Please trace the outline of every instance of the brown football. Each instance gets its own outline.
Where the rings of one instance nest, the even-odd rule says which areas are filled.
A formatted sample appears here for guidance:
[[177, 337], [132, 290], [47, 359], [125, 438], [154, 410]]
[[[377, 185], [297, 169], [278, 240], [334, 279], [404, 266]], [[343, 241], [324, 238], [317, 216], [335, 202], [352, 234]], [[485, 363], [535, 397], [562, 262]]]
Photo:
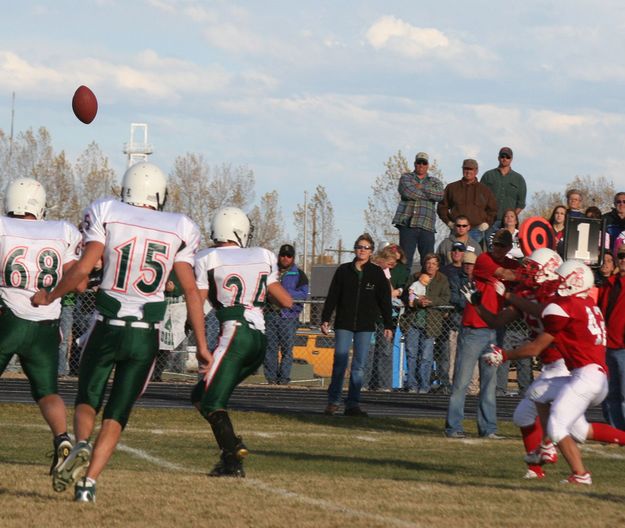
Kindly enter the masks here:
[[98, 106], [97, 100], [94, 94], [88, 87], [81, 85], [75, 92], [72, 101], [72, 108], [74, 113], [79, 120], [86, 124], [88, 124], [92, 122], [97, 114]]

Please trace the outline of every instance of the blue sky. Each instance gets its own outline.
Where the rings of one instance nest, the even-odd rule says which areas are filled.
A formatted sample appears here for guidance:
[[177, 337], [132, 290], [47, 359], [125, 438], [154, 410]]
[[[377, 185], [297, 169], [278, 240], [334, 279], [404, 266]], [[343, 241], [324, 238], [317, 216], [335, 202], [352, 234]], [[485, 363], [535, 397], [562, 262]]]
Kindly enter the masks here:
[[[120, 175], [126, 166], [121, 146], [128, 141], [130, 122], [147, 122], [155, 152], [151, 159], [169, 173], [176, 156], [189, 152], [202, 153], [211, 164], [247, 165], [255, 171], [257, 197], [269, 190], [278, 189], [287, 226], [291, 225], [293, 206], [318, 184], [324, 185], [336, 209], [336, 226], [348, 245], [363, 228], [363, 213], [371, 185], [388, 157], [401, 149], [409, 159], [422, 149], [436, 159], [448, 182], [459, 178], [462, 158], [475, 157], [484, 171], [495, 166], [498, 147], [508, 144], [515, 152], [513, 167], [526, 176], [529, 192], [561, 190], [575, 175], [604, 175], [624, 189], [625, 135], [625, 4], [617, 1], [528, 1], [516, 4], [479, 0], [470, 2], [368, 1], [270, 1], [258, 2], [147, 0], [98, 0], [39, 2], [24, 0], [3, 5], [0, 39], [0, 128], [9, 131], [11, 92], [16, 91], [16, 131], [45, 126], [51, 131], [56, 149], [63, 149], [73, 158], [95, 139]], [[83, 83], [98, 95], [99, 113], [92, 125], [82, 125], [71, 113], [71, 95]]]

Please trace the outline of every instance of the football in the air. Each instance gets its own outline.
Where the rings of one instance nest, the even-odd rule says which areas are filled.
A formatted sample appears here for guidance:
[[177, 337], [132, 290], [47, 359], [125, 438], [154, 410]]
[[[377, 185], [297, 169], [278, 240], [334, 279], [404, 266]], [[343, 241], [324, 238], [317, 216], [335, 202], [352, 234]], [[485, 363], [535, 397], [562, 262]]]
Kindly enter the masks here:
[[75, 92], [72, 101], [72, 108], [74, 113], [79, 120], [86, 124], [88, 124], [92, 122], [96, 116], [98, 108], [97, 100], [95, 94], [87, 87], [81, 84]]

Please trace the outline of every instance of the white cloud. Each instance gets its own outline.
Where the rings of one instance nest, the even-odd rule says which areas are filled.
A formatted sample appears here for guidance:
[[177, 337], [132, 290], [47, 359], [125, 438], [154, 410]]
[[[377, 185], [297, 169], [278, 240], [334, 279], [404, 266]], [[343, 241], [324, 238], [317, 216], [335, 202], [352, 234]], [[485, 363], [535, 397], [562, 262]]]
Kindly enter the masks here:
[[0, 51], [0, 85], [13, 89], [19, 88], [27, 90], [31, 90], [37, 86], [54, 85], [62, 81], [63, 77], [62, 74], [49, 67], [39, 66], [35, 66], [11, 51]]

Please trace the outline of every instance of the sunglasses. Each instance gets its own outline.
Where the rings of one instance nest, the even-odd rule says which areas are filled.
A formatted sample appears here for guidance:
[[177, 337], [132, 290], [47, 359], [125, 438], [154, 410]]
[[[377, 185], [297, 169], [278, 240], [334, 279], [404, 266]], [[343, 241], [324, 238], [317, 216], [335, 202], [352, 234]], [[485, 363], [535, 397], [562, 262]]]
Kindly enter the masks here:
[[372, 248], [371, 246], [363, 245], [355, 245], [354, 248], [356, 250], [371, 250]]
[[454, 248], [450, 251], [455, 252], [463, 252], [466, 251], [458, 248]]
[[615, 204], [625, 204], [625, 200], [617, 200], [616, 199]]
[[428, 165], [429, 163], [428, 161], [424, 160], [416, 160], [415, 163], [417, 165]]
[[625, 259], [625, 253], [619, 253], [617, 256], [618, 259]]
[[511, 158], [513, 157], [507, 154], [501, 154], [500, 153], [499, 158], [509, 159], [513, 159]]
[[456, 227], [463, 228], [467, 228], [470, 226], [467, 224], [455, 224]]

